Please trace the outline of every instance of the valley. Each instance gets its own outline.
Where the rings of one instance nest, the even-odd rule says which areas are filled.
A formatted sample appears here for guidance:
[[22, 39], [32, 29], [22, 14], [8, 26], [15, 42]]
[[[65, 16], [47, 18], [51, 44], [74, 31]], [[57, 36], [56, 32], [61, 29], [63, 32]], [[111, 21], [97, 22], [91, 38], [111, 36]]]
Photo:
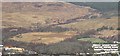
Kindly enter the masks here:
[[[116, 16], [117, 12], [116, 8], [113, 7], [115, 6], [111, 6], [107, 5], [108, 7], [110, 9], [108, 9], [103, 6], [102, 8], [102, 5], [106, 5], [106, 4], [102, 4], [100, 7], [100, 4], [92, 3], [83, 3], [85, 4], [79, 3], [75, 3], [57, 2], [35, 2], [37, 3], [31, 2], [4, 2], [2, 8], [2, 30], [2, 39], [3, 45], [8, 46], [15, 46], [30, 50], [35, 51], [39, 53], [51, 54], [60, 54], [58, 53], [67, 54], [73, 54], [77, 52], [94, 52], [94, 50], [92, 48], [92, 44], [97, 43], [113, 43], [114, 41], [118, 41], [119, 33], [118, 35], [119, 28], [118, 23], [118, 16]], [[103, 7], [103, 11], [102, 9]]]

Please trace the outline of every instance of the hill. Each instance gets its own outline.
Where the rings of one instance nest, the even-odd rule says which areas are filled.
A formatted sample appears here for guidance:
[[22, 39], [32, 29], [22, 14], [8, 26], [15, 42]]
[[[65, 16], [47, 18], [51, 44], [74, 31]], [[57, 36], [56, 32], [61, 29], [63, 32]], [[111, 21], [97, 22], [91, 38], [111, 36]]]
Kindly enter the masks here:
[[118, 18], [117, 17], [113, 17], [110, 19], [102, 18], [92, 19], [82, 20], [78, 22], [66, 24], [62, 25], [58, 25], [60, 26], [69, 28], [76, 29], [79, 31], [85, 31], [94, 29], [97, 30], [99, 28], [104, 27], [102, 26], [113, 27], [115, 29], [119, 28], [118, 27]]
[[89, 6], [102, 12], [107, 12], [111, 11], [118, 10], [118, 2], [70, 2], [76, 5], [85, 6]]
[[89, 7], [80, 7], [76, 5], [70, 3], [56, 2], [47, 2], [49, 3], [40, 2], [36, 3], [32, 2], [34, 3], [26, 2], [28, 3], [24, 2], [23, 3], [17, 2], [5, 2], [1, 5], [5, 5], [1, 8], [4, 9], [1, 11], [3, 11], [2, 15], [3, 13], [3, 18], [2, 22], [3, 24], [3, 28], [14, 27], [29, 27], [33, 24], [35, 23], [39, 23], [43, 25], [51, 25], [55, 24], [64, 23], [72, 19], [83, 17], [87, 17], [84, 19], [86, 19], [90, 16], [99, 16], [100, 14], [101, 13]]
[[[25, 49], [32, 50], [42, 53], [47, 53], [54, 54], [50, 52], [54, 52], [56, 53], [58, 51], [62, 52], [63, 54], [66, 53], [66, 54], [76, 52], [74, 53], [81, 51], [85, 52], [89, 50], [92, 45], [92, 43], [104, 43], [111, 41], [119, 39], [117, 37], [117, 33], [118, 33], [116, 29], [120, 29], [118, 27], [118, 18], [119, 17], [111, 16], [107, 18], [101, 17], [102, 15], [101, 12], [106, 13], [109, 8], [107, 10], [106, 6], [104, 7], [103, 5], [105, 5], [106, 4], [102, 3], [97, 7], [98, 6], [96, 2], [95, 5], [94, 3], [90, 6], [80, 6], [75, 4], [63, 2], [22, 2], [3, 2], [2, 6], [3, 5], [5, 5], [1, 8], [3, 9], [2, 16], [2, 40], [4, 45], [8, 45], [25, 48]], [[100, 12], [100, 10], [98, 10], [102, 8], [106, 10]], [[97, 8], [93, 9], [94, 6]], [[109, 14], [113, 13], [111, 12], [112, 13], [107, 13]], [[83, 3], [78, 3], [81, 4]], [[106, 16], [105, 14], [103, 15]], [[70, 51], [73, 50], [75, 51]], [[63, 48], [64, 47], [66, 48]]]
[[81, 6], [90, 6], [92, 8], [96, 9], [102, 13], [104, 15], [101, 17], [109, 18], [107, 17], [117, 16], [118, 14], [118, 4], [119, 6], [118, 2], [70, 2], [73, 4]]

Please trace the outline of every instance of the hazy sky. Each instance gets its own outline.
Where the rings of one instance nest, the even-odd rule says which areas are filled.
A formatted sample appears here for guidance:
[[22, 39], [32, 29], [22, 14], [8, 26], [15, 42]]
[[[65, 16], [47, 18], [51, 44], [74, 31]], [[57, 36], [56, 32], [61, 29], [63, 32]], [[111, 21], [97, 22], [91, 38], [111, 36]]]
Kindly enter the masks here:
[[63, 0], [61, 1], [73, 2], [116, 2], [120, 1], [120, 0]]
[[120, 1], [120, 0], [0, 0], [0, 1], [5, 2], [56, 2], [60, 1], [73, 2], [116, 2]]

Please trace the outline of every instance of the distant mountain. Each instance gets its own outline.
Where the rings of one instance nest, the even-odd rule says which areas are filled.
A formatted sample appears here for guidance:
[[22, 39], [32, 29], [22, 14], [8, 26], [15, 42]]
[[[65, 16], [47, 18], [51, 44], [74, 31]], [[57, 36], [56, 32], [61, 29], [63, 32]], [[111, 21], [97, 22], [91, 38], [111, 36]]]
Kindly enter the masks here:
[[92, 8], [96, 9], [102, 13], [104, 15], [101, 17], [107, 18], [114, 17], [112, 16], [117, 16], [118, 14], [118, 2], [70, 2], [73, 4], [83, 6], [90, 6]]
[[89, 6], [102, 12], [107, 12], [113, 10], [111, 11], [116, 10], [118, 10], [118, 2], [70, 2], [76, 5], [85, 6]]

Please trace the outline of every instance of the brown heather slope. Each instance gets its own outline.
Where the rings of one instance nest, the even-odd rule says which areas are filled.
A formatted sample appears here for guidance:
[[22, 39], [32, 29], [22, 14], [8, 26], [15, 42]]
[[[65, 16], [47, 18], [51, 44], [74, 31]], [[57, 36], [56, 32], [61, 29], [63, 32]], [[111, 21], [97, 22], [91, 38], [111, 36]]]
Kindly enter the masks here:
[[[118, 34], [119, 36], [118, 31], [119, 30], [115, 30], [118, 28], [118, 17], [112, 17], [109, 19], [102, 18], [92, 19], [82, 20], [78, 22], [61, 25], [59, 25], [59, 26], [67, 28], [71, 28], [76, 30], [80, 32], [78, 33], [84, 33], [91, 30], [96, 30], [97, 31], [94, 36], [94, 34], [91, 36], [97, 38], [107, 39], [108, 41], [115, 40], [117, 41], [118, 39]], [[98, 29], [103, 27], [103, 26], [107, 27], [111, 27], [111, 31], [110, 29], [105, 29], [98, 31]]]
[[3, 5], [2, 10], [3, 8], [2, 12], [3, 10], [3, 17], [2, 21], [3, 25], [3, 28], [14, 27], [27, 27], [31, 26], [32, 23], [40, 23], [44, 25], [49, 25], [62, 23], [66, 22], [66, 21], [71, 19], [78, 18], [85, 16], [87, 16], [89, 14], [93, 16], [98, 16], [99, 14], [99, 12], [91, 8], [87, 7], [82, 7], [68, 3], [58, 2], [38, 2], [40, 3], [35, 2], [37, 3], [33, 2], [34, 3], [28, 2], [5, 2], [1, 5]]
[[119, 28], [118, 27], [118, 17], [111, 17], [111, 19], [101, 18], [92, 19], [82, 20], [78, 22], [72, 23], [61, 25], [58, 26], [69, 28], [76, 29], [79, 31], [83, 31], [82, 32], [94, 29], [94, 30], [98, 30], [96, 29], [100, 28], [104, 26], [111, 27], [115, 29]]

